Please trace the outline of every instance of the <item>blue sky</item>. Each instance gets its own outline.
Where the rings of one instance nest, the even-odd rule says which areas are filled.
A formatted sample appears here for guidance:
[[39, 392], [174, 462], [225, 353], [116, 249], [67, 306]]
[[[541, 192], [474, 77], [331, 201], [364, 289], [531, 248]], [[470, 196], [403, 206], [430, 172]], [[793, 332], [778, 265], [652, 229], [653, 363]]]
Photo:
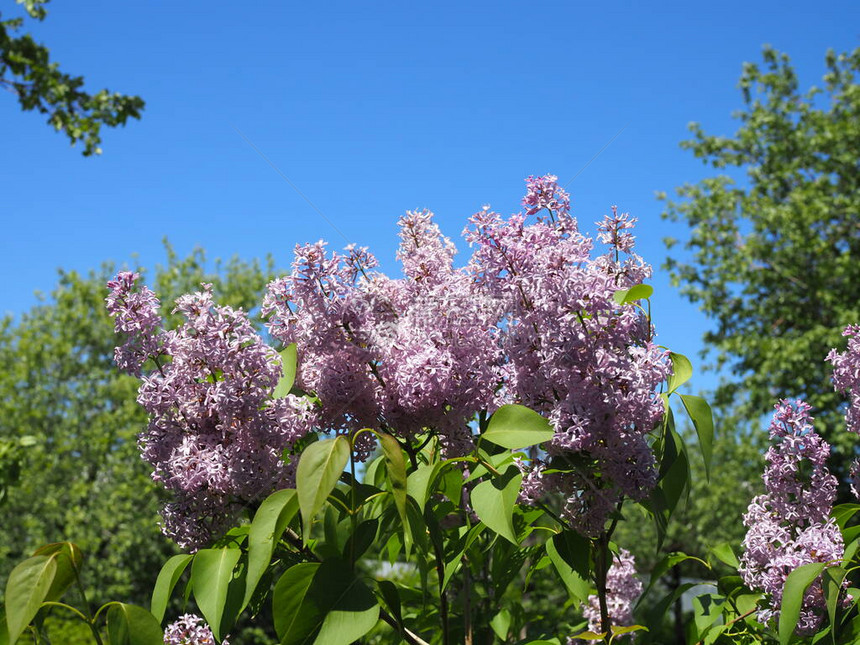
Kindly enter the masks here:
[[[47, 20], [30, 28], [67, 72], [85, 75], [90, 90], [103, 88], [140, 95], [148, 102], [141, 121], [104, 134], [102, 158], [84, 158], [35, 114], [20, 112], [13, 96], [0, 94], [0, 169], [2, 234], [0, 312], [19, 314], [36, 302], [34, 291], [50, 291], [58, 268], [86, 270], [108, 259], [127, 263], [135, 253], [147, 267], [164, 260], [161, 239], [166, 235], [183, 255], [199, 244], [213, 257], [274, 255], [280, 267], [288, 267], [295, 243], [326, 238], [338, 249], [349, 241], [371, 247], [388, 271], [395, 271], [396, 219], [406, 208], [431, 208], [445, 232], [457, 240], [468, 216], [487, 202], [503, 214], [518, 210], [526, 175], [553, 172], [570, 185], [574, 211], [587, 231], [614, 204], [638, 217], [639, 252], [658, 268], [666, 255], [660, 238], [685, 236], [684, 227], [661, 222], [655, 192], [702, 178], [708, 171], [679, 145], [690, 121], [699, 121], [711, 133], [730, 134], [736, 127], [729, 114], [742, 105], [736, 85], [743, 61], [758, 61], [765, 42], [790, 54], [804, 86], [820, 81], [827, 47], [843, 51], [860, 45], [860, 4], [849, 2], [464, 3], [200, 2], [53, 0]], [[708, 322], [670, 286], [664, 272], [655, 271], [654, 314], [661, 342], [694, 358]], [[236, 132], [240, 131], [343, 232], [343, 238]], [[587, 167], [581, 168], [621, 130], [621, 134]], [[12, 0], [2, 0], [6, 17]]]

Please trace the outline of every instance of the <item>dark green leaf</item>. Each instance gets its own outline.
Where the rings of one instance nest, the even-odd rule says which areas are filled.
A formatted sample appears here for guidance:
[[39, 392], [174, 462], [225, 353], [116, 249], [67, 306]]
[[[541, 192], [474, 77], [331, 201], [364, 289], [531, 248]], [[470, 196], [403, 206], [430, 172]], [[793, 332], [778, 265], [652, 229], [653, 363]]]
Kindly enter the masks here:
[[591, 591], [589, 579], [590, 544], [588, 540], [570, 531], [563, 531], [546, 542], [545, 547], [548, 555], [571, 597], [580, 603], [586, 601]]
[[43, 546], [34, 551], [33, 555], [55, 556], [57, 568], [52, 584], [45, 598], [46, 601], [56, 601], [60, 599], [68, 588], [74, 583], [83, 563], [83, 556], [79, 548], [71, 542], [62, 542]]
[[384, 433], [378, 433], [386, 464], [387, 477], [396, 508], [403, 527], [405, 554], [408, 560], [412, 543], [411, 532], [409, 528], [406, 508], [407, 498], [407, 478], [405, 461], [399, 442], [391, 435]]
[[328, 560], [318, 565], [303, 564], [294, 566], [284, 574], [276, 586], [273, 601], [276, 630], [283, 645], [289, 645], [312, 642], [322, 645], [348, 645], [361, 638], [375, 626], [379, 616], [379, 605], [370, 589], [354, 575], [346, 563], [336, 560]]

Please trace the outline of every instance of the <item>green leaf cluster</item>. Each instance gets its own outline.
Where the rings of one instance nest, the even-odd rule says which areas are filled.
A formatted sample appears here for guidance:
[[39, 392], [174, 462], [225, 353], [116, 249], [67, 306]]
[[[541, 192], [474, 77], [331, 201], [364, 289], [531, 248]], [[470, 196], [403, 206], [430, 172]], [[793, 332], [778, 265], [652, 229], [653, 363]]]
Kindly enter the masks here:
[[[45, 45], [36, 42], [30, 34], [16, 35], [26, 20], [22, 17], [0, 20], [0, 87], [10, 90], [16, 95], [22, 110], [39, 112], [48, 116], [47, 122], [58, 131], [64, 133], [73, 145], [80, 140], [84, 143], [83, 156], [101, 155], [101, 126], [116, 127], [125, 124], [130, 118], [139, 119], [145, 103], [139, 96], [129, 96], [103, 89], [95, 93], [84, 91], [84, 77], [70, 75], [60, 70], [58, 63], [51, 61], [49, 50]], [[41, 21], [46, 17], [45, 0], [18, 0], [24, 7], [29, 18]]]

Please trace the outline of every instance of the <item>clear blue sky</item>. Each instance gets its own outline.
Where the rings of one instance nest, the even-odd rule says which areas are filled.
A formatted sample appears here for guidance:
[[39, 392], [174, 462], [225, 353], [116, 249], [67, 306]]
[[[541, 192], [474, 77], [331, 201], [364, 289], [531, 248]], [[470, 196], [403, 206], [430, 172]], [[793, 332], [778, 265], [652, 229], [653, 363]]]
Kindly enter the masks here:
[[[790, 53], [805, 87], [821, 79], [825, 49], [848, 50], [860, 45], [860, 5], [856, 2], [568, 2], [516, 3], [198, 2], [53, 0], [47, 20], [31, 28], [67, 72], [85, 75], [88, 87], [142, 95], [147, 104], [142, 121], [105, 133], [102, 158], [84, 158], [35, 114], [20, 112], [12, 95], [0, 94], [0, 217], [3, 223], [0, 312], [19, 314], [35, 303], [34, 290], [50, 291], [58, 268], [86, 270], [109, 259], [122, 263], [136, 255], [149, 268], [164, 259], [160, 241], [166, 234], [182, 255], [200, 244], [211, 257], [258, 257], [272, 252], [280, 267], [288, 267], [295, 243], [326, 238], [337, 248], [347, 243], [235, 132], [238, 127], [353, 242], [371, 247], [389, 271], [395, 271], [396, 220], [406, 208], [432, 208], [446, 233], [457, 240], [467, 217], [487, 202], [504, 214], [518, 210], [525, 175], [553, 172], [566, 183], [622, 128], [626, 128], [570, 185], [575, 213], [588, 231], [613, 203], [639, 217], [639, 252], [658, 267], [666, 256], [660, 238], [685, 232], [661, 221], [655, 192], [700, 179], [707, 170], [678, 146], [690, 121], [700, 121], [710, 133], [730, 134], [736, 128], [729, 114], [742, 105], [736, 85], [743, 61], [758, 61], [764, 42]], [[661, 342], [695, 359], [707, 321], [669, 286], [664, 272], [655, 272], [655, 318]], [[12, 15], [12, 0], [0, 0], [4, 16]]]

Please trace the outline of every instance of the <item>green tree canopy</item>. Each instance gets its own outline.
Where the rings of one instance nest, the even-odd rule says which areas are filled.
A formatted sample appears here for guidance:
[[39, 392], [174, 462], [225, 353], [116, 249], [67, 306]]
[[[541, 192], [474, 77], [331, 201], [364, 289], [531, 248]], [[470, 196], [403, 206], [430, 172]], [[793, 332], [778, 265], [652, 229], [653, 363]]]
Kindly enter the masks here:
[[[61, 72], [57, 63], [50, 60], [48, 48], [38, 43], [28, 34], [18, 36], [14, 34], [24, 25], [24, 17], [0, 20], [0, 85], [16, 94], [22, 109], [48, 115], [48, 123], [57, 130], [65, 133], [73, 145], [80, 139], [84, 144], [83, 156], [100, 154], [100, 129], [102, 125], [113, 127], [124, 125], [129, 118], [139, 119], [145, 103], [139, 96], [128, 96], [104, 90], [91, 94], [83, 90], [84, 78]], [[45, 4], [50, 0], [16, 0], [25, 7], [28, 17], [41, 21], [46, 17]]]
[[665, 218], [684, 221], [691, 229], [684, 253], [676, 250], [666, 265], [685, 296], [700, 307], [717, 325], [704, 336], [706, 346], [716, 354], [715, 367], [728, 367], [735, 378], [718, 386], [714, 403], [753, 423], [770, 412], [778, 397], [802, 397], [815, 407], [817, 428], [836, 448], [836, 472], [844, 477], [855, 439], [844, 431], [842, 397], [833, 391], [826, 355], [832, 347], [845, 347], [839, 332], [847, 324], [860, 322], [860, 111], [860, 88], [855, 77], [860, 67], [860, 49], [840, 56], [828, 51], [823, 85], [801, 93], [797, 77], [786, 55], [768, 47], [764, 51], [764, 66], [746, 63], [739, 83], [745, 107], [734, 115], [741, 125], [732, 137], [707, 135], [699, 124], [690, 125], [695, 138], [681, 143], [720, 174], [677, 188], [677, 199], [667, 199]]
[[[64, 540], [75, 541], [87, 554], [87, 587], [95, 591], [93, 601], [122, 600], [146, 606], [157, 572], [174, 548], [159, 532], [158, 523], [161, 489], [150, 480], [150, 468], [139, 456], [135, 438], [147, 423], [146, 413], [136, 402], [137, 380], [120, 372], [113, 364], [113, 350], [117, 340], [104, 306], [106, 280], [114, 274], [114, 266], [106, 265], [84, 276], [74, 272], [61, 272], [57, 289], [17, 320], [7, 317], [0, 322], [0, 458], [0, 476], [0, 484], [6, 492], [2, 505], [3, 537], [0, 543], [0, 579], [5, 580], [12, 566], [42, 544]], [[163, 297], [163, 313], [168, 316], [177, 295], [199, 289], [200, 282], [211, 282], [218, 302], [251, 310], [259, 304], [263, 287], [273, 276], [273, 265], [232, 260], [208, 270], [201, 249], [182, 260], [168, 247], [168, 262], [151, 273], [148, 280]], [[10, 474], [12, 458], [21, 472]]]

